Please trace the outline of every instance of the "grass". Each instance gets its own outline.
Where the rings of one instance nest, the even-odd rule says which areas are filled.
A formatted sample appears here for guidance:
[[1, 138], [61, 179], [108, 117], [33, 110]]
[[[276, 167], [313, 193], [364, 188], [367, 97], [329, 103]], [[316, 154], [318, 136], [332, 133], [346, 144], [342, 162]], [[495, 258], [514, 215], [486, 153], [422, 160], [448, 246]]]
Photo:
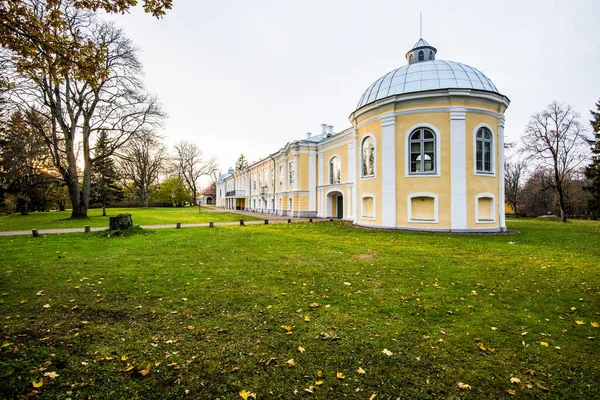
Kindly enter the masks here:
[[508, 226], [522, 232], [516, 235], [459, 235], [361, 230], [338, 223], [266, 225], [145, 231], [122, 237], [108, 237], [102, 233], [0, 238], [0, 281], [2, 333], [0, 355], [0, 392], [8, 398], [39, 395], [49, 398], [206, 398], [239, 399], [243, 389], [261, 398], [368, 398], [376, 392], [378, 398], [507, 398], [594, 398], [599, 394], [600, 369], [599, 330], [591, 322], [600, 322], [600, 223], [576, 220], [567, 224], [532, 220]]
[[[55, 212], [35, 212], [24, 216], [18, 213], [0, 215], [0, 231], [24, 230], [58, 228], [82, 228], [87, 225], [94, 227], [109, 227], [108, 217], [123, 213], [132, 214], [134, 224], [141, 225], [149, 225], [172, 224], [179, 222], [183, 224], [215, 222], [233, 222], [239, 220], [240, 215], [227, 212], [216, 212], [213, 207], [202, 206], [202, 212], [196, 207], [172, 208], [107, 208], [107, 216], [101, 217], [102, 209], [89, 209], [88, 214], [88, 219], [80, 220], [70, 220], [71, 211]], [[255, 220], [260, 219], [250, 216], [244, 216], [244, 220]]]

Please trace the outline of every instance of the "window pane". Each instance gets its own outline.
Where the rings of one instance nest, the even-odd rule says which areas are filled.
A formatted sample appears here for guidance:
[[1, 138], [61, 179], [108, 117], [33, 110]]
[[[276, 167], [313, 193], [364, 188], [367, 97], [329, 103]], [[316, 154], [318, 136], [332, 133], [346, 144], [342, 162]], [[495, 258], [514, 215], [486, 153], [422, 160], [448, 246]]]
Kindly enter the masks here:
[[491, 164], [489, 160], [486, 160], [484, 163], [484, 171], [489, 172], [491, 172]]
[[420, 163], [418, 162], [411, 162], [411, 168], [410, 172], [420, 172]]
[[417, 143], [413, 142], [412, 144], [411, 142], [411, 153], [420, 153], [420, 143], [416, 142]]
[[434, 135], [431, 131], [427, 130], [424, 130], [424, 138], [427, 139], [434, 139]]
[[430, 153], [434, 151], [434, 142], [432, 141], [427, 141], [429, 142], [424, 142], [424, 151]]

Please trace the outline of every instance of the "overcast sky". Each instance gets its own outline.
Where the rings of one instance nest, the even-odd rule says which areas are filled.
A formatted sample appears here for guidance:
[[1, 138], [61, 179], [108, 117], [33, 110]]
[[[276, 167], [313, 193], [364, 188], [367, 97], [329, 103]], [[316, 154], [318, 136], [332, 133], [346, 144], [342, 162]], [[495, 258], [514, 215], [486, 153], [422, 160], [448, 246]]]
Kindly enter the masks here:
[[332, 124], [336, 132], [351, 126], [348, 117], [369, 85], [384, 74], [406, 64], [404, 54], [419, 40], [419, 13], [423, 12], [423, 38], [438, 50], [436, 58], [464, 63], [483, 71], [512, 102], [506, 113], [506, 141], [518, 141], [531, 114], [542, 111], [553, 99], [573, 105], [588, 128], [589, 112], [600, 97], [600, 54], [598, 35], [599, 0], [491, 1], [476, 0], [444, 1], [396, 1], [308, 0], [301, 1], [230, 0], [216, 1], [174, 0], [174, 6], [163, 19], [157, 20], [137, 9], [127, 15], [113, 17], [140, 49], [148, 89], [158, 95], [169, 117], [162, 132], [169, 146], [182, 139], [199, 144], [206, 156], [216, 156], [222, 171], [226, 171], [242, 152], [251, 162], [262, 158], [284, 146], [287, 142], [305, 137], [305, 132], [320, 133], [320, 123]]

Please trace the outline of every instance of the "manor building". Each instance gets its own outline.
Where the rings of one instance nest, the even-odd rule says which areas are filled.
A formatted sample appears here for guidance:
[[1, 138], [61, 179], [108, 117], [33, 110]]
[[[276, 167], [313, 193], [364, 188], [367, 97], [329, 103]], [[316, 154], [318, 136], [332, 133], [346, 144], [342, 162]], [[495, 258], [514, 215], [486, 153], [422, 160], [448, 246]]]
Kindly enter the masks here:
[[335, 133], [332, 126], [323, 124], [321, 132], [290, 143], [242, 171], [230, 170], [217, 181], [217, 206], [229, 209], [242, 209], [287, 216], [339, 218], [360, 226], [381, 228], [462, 232], [497, 232], [506, 230], [504, 207], [504, 114], [510, 100], [500, 93], [492, 81], [477, 69], [461, 63], [436, 59], [437, 49], [420, 39], [406, 55], [408, 64], [391, 71], [378, 79], [366, 89], [349, 118], [352, 127]]

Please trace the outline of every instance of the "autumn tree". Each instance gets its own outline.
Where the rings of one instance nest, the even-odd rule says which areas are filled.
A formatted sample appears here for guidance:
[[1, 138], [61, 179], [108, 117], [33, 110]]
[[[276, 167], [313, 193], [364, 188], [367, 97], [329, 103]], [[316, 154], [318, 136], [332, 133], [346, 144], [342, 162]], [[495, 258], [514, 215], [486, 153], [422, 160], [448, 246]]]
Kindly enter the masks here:
[[119, 184], [119, 176], [116, 169], [114, 159], [109, 155], [110, 149], [107, 142], [107, 134], [103, 131], [101, 131], [94, 147], [94, 157], [95, 161], [92, 167], [91, 176], [91, 202], [101, 204], [102, 208], [102, 216], [106, 216], [106, 208], [107, 204], [113, 201], [117, 201], [123, 198], [123, 191]]
[[566, 223], [567, 217], [565, 195], [566, 184], [573, 173], [585, 161], [585, 148], [586, 140], [584, 131], [579, 120], [579, 114], [570, 106], [553, 101], [545, 110], [533, 115], [528, 123], [523, 137], [524, 151], [532, 157], [533, 161], [541, 167], [551, 171], [548, 183], [554, 190], [558, 198], [561, 220]]
[[145, 207], [149, 207], [149, 201], [150, 187], [158, 182], [159, 175], [165, 165], [167, 158], [166, 150], [158, 137], [150, 133], [130, 140], [126, 148], [122, 149], [119, 155], [119, 168], [123, 183], [129, 190], [137, 194], [142, 200]]
[[[125, 13], [138, 4], [138, 0], [12, 0], [0, 2], [0, 45], [16, 56], [19, 70], [30, 76], [40, 77], [48, 74], [49, 69], [57, 76], [69, 76], [83, 82], [92, 82], [102, 80], [109, 74], [105, 53], [98, 51], [97, 44], [90, 40], [84, 30], [79, 30], [80, 26], [73, 26], [73, 14], [82, 16], [84, 25], [87, 21], [88, 17], [100, 9], [109, 13]], [[162, 17], [172, 6], [172, 0], [143, 0], [144, 11], [158, 18]]]
[[218, 165], [215, 158], [204, 159], [202, 152], [198, 146], [192, 143], [185, 141], [181, 141], [174, 146], [174, 155], [172, 159], [172, 165], [174, 173], [181, 177], [192, 197], [192, 204], [196, 205], [197, 187], [199, 179], [204, 176], [210, 176], [214, 171], [218, 169]]
[[513, 210], [515, 215], [518, 219], [519, 213], [519, 209], [520, 191], [522, 187], [522, 180], [527, 168], [527, 163], [520, 159], [512, 161], [507, 158], [505, 162], [505, 194], [506, 200]]
[[585, 188], [586, 191], [590, 193], [591, 197], [588, 206], [591, 213], [596, 218], [600, 213], [600, 101], [596, 103], [596, 111], [590, 111], [592, 115], [592, 119], [590, 122], [594, 135], [594, 136], [589, 142], [592, 153], [592, 161], [586, 168], [585, 172], [586, 176], [589, 181]]

